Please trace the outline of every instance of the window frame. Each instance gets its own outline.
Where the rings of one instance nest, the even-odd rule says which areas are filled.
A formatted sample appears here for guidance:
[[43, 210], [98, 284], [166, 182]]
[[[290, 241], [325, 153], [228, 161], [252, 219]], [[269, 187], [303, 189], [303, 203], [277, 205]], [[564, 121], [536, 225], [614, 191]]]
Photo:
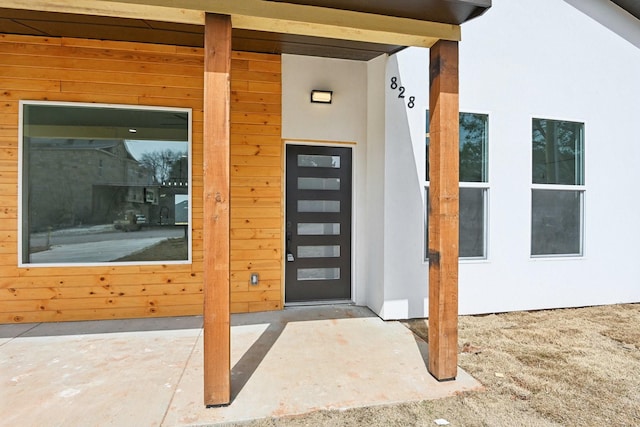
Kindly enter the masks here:
[[[587, 188], [586, 183], [586, 130], [587, 128], [586, 121], [577, 119], [553, 118], [549, 118], [544, 115], [531, 115], [529, 123], [529, 133], [530, 137], [529, 144], [529, 172], [530, 182], [529, 213], [529, 255], [532, 260], [555, 259], [581, 259], [585, 257], [585, 230], [586, 192]], [[533, 148], [533, 126], [534, 120], [542, 120], [560, 122], [568, 122], [582, 125], [581, 134], [581, 158], [582, 164], [576, 166], [576, 173], [580, 173], [580, 178], [581, 184], [562, 184], [534, 183]], [[580, 194], [579, 210], [578, 214], [580, 221], [579, 228], [579, 242], [578, 240], [579, 249], [578, 253], [556, 254], [533, 254], [533, 193], [538, 190], [553, 191], [574, 191]]]
[[[193, 191], [193, 170], [192, 166], [193, 158], [193, 108], [180, 107], [128, 104], [100, 103], [64, 101], [30, 100], [20, 99], [19, 103], [18, 124], [18, 198], [17, 221], [18, 225], [17, 262], [18, 268], [67, 268], [132, 266], [153, 265], [188, 265], [193, 263]], [[187, 258], [182, 260], [127, 261], [79, 262], [57, 262], [45, 263], [23, 262], [25, 230], [28, 226], [28, 216], [24, 210], [29, 208], [24, 198], [26, 192], [23, 185], [28, 178], [25, 174], [24, 159], [24, 115], [25, 107], [30, 105], [37, 105], [61, 107], [70, 107], [104, 109], [131, 110], [144, 110], [166, 112], [179, 112], [187, 115], [187, 161], [188, 173], [187, 180], [188, 223], [185, 230], [187, 237]]]
[[[486, 116], [486, 146], [484, 147], [485, 155], [485, 174], [484, 181], [479, 182], [463, 181], [459, 181], [459, 189], [483, 189], [483, 206], [482, 206], [484, 225], [483, 226], [483, 256], [458, 257], [460, 262], [471, 262], [486, 261], [490, 258], [489, 249], [489, 218], [490, 176], [491, 152], [489, 148], [490, 144], [489, 140], [490, 130], [490, 112], [484, 111], [464, 111], [460, 110], [459, 115], [466, 114], [470, 114]], [[430, 187], [430, 181], [427, 171], [429, 167], [428, 162], [425, 162], [424, 173], [423, 191], [424, 203], [423, 227], [424, 245], [424, 262], [429, 262], [428, 249], [428, 190]], [[424, 118], [423, 129], [425, 129], [425, 150], [429, 150], [426, 141], [430, 134], [426, 132], [427, 126], [426, 121], [430, 112], [426, 108]], [[428, 153], [426, 151], [424, 157], [426, 161]]]

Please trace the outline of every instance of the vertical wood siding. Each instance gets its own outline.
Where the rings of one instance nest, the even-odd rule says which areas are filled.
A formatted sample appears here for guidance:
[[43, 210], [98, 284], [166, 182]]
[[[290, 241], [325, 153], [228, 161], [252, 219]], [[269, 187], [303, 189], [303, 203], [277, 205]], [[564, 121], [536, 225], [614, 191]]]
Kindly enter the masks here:
[[[89, 40], [0, 35], [0, 323], [172, 316], [201, 314], [203, 297], [202, 184], [203, 50], [172, 46]], [[192, 159], [192, 242], [193, 264], [131, 265], [123, 266], [18, 268], [18, 117], [20, 100], [41, 100], [87, 102], [193, 108]], [[232, 67], [231, 232], [232, 312], [240, 312], [279, 309], [282, 304], [282, 178], [282, 169], [280, 56], [234, 52]], [[249, 287], [249, 275], [252, 270], [260, 274], [260, 285]]]

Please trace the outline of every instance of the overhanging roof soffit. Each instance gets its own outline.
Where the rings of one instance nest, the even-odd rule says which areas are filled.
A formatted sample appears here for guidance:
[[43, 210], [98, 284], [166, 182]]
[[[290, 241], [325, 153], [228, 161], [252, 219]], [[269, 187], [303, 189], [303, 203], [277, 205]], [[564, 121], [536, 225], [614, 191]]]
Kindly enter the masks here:
[[640, 1], [636, 0], [612, 0], [612, 2], [616, 4], [620, 7], [624, 9], [638, 19], [640, 19]]
[[[379, 15], [401, 17], [424, 21], [438, 22], [459, 25], [485, 12], [491, 5], [491, 0], [362, 0], [265, 0], [277, 2], [321, 7], [362, 12]], [[634, 0], [620, 0], [624, 1], [636, 1]]]
[[[40, 0], [26, 2], [22, 0], [0, 0], [0, 7], [55, 12], [172, 22], [187, 24], [203, 25], [205, 12], [231, 15], [234, 28], [247, 30], [385, 44], [389, 45], [429, 47], [439, 39], [460, 40], [460, 26], [456, 24], [424, 20], [428, 16], [418, 15], [410, 17], [400, 15], [402, 4], [409, 2], [430, 5], [437, 3], [447, 7], [457, 4], [466, 6], [489, 2], [487, 6], [478, 6], [463, 19], [469, 19], [490, 7], [490, 0], [461, 1], [457, 0], [405, 0], [369, 1], [371, 5], [386, 5], [387, 9], [369, 9], [351, 10], [335, 8], [341, 4], [346, 8], [352, 7], [353, 0], [333, 1], [301, 1], [293, 2], [258, 0], [76, 0]], [[377, 11], [390, 13], [397, 9], [397, 16], [372, 13]], [[333, 7], [320, 7], [321, 2]]]

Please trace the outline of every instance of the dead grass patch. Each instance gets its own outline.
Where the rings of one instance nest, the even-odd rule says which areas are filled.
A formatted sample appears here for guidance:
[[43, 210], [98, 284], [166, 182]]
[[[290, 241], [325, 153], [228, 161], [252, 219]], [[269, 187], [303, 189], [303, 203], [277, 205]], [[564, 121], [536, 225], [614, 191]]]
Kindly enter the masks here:
[[[346, 411], [318, 411], [304, 416], [256, 421], [249, 424], [256, 427], [277, 426], [433, 426], [436, 418], [445, 418], [454, 426], [640, 426], [640, 303], [609, 306], [470, 316], [460, 316], [459, 321], [459, 342], [460, 350], [466, 342], [483, 350], [478, 353], [459, 353], [459, 365], [486, 386], [484, 391], [461, 394], [451, 398], [383, 407], [355, 409]], [[427, 340], [427, 323], [423, 319], [404, 323], [416, 334]]]

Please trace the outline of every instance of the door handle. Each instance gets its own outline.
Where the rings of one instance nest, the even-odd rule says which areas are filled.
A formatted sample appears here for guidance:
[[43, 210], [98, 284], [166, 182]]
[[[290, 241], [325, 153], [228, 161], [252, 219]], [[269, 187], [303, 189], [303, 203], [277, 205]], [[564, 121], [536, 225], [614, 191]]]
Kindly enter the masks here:
[[[287, 231], [286, 236], [286, 258], [287, 262], [294, 262], [295, 258], [292, 251], [290, 250], [292, 235], [291, 231]], [[291, 225], [289, 221], [287, 224], [287, 228], [290, 228]]]

